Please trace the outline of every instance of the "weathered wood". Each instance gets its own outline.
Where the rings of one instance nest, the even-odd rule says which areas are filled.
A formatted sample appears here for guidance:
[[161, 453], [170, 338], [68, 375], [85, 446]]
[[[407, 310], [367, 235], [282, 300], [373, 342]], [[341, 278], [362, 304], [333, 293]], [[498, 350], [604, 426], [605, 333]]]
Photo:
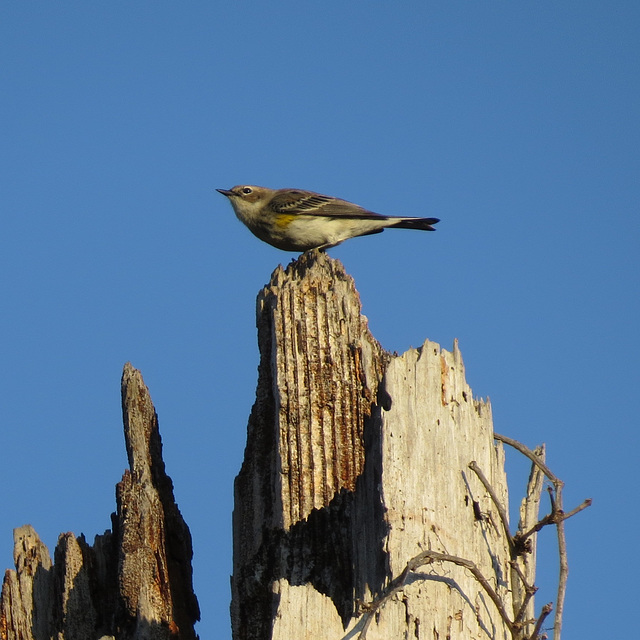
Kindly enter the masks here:
[[[258, 299], [257, 325], [261, 358], [256, 401], [249, 420], [245, 458], [235, 485], [234, 534], [234, 574], [232, 580], [232, 623], [234, 640], [356, 638], [368, 623], [367, 640], [406, 638], [512, 638], [512, 631], [477, 577], [481, 577], [507, 612], [512, 613], [509, 543], [487, 490], [467, 465], [475, 460], [505, 508], [508, 502], [502, 445], [494, 443], [490, 404], [472, 397], [457, 344], [449, 353], [431, 341], [398, 357], [385, 352], [369, 332], [354, 284], [338, 262], [319, 252], [305, 254], [285, 270], [278, 268]], [[434, 552], [417, 568], [407, 564], [428, 549]], [[377, 610], [367, 622], [367, 607]]]
[[[15, 639], [47, 638], [51, 622], [51, 560], [47, 549], [29, 524], [14, 530], [14, 547], [13, 556], [16, 570], [6, 570], [0, 600], [0, 637], [4, 640]], [[33, 606], [37, 602], [40, 606]]]
[[[532, 464], [525, 494], [521, 502], [519, 513], [520, 517], [516, 535], [524, 535], [538, 523], [540, 503], [544, 480], [544, 474], [540, 468]], [[522, 581], [512, 574], [514, 616], [520, 616], [521, 620], [530, 622], [524, 625], [524, 633], [530, 636], [534, 628], [535, 612], [533, 598], [527, 598], [527, 593]], [[520, 570], [528, 585], [534, 585], [536, 577], [537, 544], [537, 533], [533, 533], [527, 543], [528, 552], [519, 555], [513, 559], [514, 567], [513, 571]], [[541, 461], [545, 462], [545, 447], [541, 446], [533, 452], [538, 456]]]
[[126, 447], [130, 466], [116, 490], [117, 513], [112, 515], [113, 530], [96, 537], [92, 547], [82, 537], [67, 532], [59, 537], [52, 565], [48, 550], [30, 525], [14, 530], [14, 560], [16, 569], [5, 572], [0, 603], [0, 640], [87, 640], [91, 638], [126, 640], [196, 640], [194, 625], [199, 618], [198, 604], [192, 588], [192, 550], [190, 533], [176, 505], [171, 480], [165, 471], [157, 417], [140, 372], [127, 363], [122, 380], [122, 400]]

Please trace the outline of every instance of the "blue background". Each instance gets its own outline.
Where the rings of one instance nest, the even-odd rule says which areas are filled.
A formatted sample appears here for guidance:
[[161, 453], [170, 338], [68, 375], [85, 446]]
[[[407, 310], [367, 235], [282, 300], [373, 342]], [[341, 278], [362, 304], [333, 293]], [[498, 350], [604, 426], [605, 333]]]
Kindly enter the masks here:
[[[566, 482], [565, 508], [593, 496], [594, 506], [567, 522], [570, 572], [565, 619], [565, 638], [628, 637], [629, 616], [637, 604], [638, 452], [640, 109], [640, 4], [635, 1], [441, 2], [29, 2], [5, 0], [0, 5], [0, 191], [1, 215], [0, 414], [1, 486], [0, 567], [12, 567], [12, 528], [31, 522], [51, 550], [63, 530], [92, 537], [109, 527], [115, 487], [126, 465], [118, 390], [123, 362], [141, 369], [160, 417], [166, 466], [194, 542], [194, 580], [202, 611], [201, 638], [229, 637], [232, 481], [240, 467], [256, 380], [255, 297], [276, 266], [294, 257], [259, 242], [237, 221], [227, 201], [213, 190], [241, 183], [308, 189], [339, 196], [381, 213], [441, 217], [437, 233], [398, 231], [353, 240], [331, 251], [354, 277], [373, 333], [385, 348], [401, 352], [430, 338], [449, 350], [457, 336], [474, 393], [492, 400], [496, 431], [530, 444], [547, 443], [549, 466]], [[555, 534], [550, 528], [541, 535], [539, 606], [555, 598]], [[527, 469], [510, 455], [512, 498], [519, 500]]]

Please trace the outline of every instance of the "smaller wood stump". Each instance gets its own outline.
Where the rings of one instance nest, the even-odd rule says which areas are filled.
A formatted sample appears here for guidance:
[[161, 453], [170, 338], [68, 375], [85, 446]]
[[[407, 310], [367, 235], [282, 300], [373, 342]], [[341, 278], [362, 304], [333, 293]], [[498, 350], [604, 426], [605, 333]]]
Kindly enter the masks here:
[[91, 547], [82, 535], [62, 534], [55, 549], [53, 565], [47, 549], [29, 524], [14, 530], [14, 558], [16, 570], [6, 570], [0, 602], [0, 640], [87, 640], [91, 638], [126, 640], [196, 640], [194, 625], [199, 618], [198, 602], [192, 588], [192, 553], [191, 536], [176, 504], [171, 480], [165, 472], [157, 416], [140, 372], [127, 363], [122, 376], [122, 399], [125, 439], [130, 468], [126, 471], [116, 490], [117, 513], [112, 514], [113, 530], [96, 537]]

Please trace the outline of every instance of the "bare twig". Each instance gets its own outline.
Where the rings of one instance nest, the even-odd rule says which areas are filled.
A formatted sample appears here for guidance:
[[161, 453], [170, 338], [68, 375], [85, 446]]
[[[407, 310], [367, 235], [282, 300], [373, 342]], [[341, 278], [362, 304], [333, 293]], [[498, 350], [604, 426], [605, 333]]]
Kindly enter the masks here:
[[[542, 607], [541, 613], [537, 620], [533, 631], [529, 639], [530, 640], [538, 640], [540, 630], [544, 621], [551, 611], [552, 611], [553, 607], [552, 603], [548, 603]], [[555, 631], [554, 633], [554, 640], [555, 640]]]
[[402, 572], [397, 578], [392, 580], [384, 593], [377, 599], [372, 602], [367, 604], [365, 608], [364, 618], [364, 624], [357, 640], [364, 640], [372, 619], [377, 610], [391, 597], [397, 592], [402, 589], [411, 570], [410, 566], [411, 560]]
[[[539, 530], [544, 526], [551, 523], [555, 524], [557, 529], [559, 561], [559, 572], [557, 596], [554, 624], [554, 640], [561, 640], [562, 619], [568, 574], [568, 564], [564, 520], [591, 505], [591, 499], [586, 500], [578, 507], [567, 514], [563, 511], [562, 491], [564, 484], [528, 447], [513, 439], [494, 433], [494, 438], [515, 448], [537, 465], [552, 483], [555, 491], [551, 490], [549, 492], [551, 503], [551, 513], [540, 521], [528, 532], [522, 536], [523, 538]], [[532, 638], [536, 637], [543, 619], [551, 612], [551, 605], [545, 605], [537, 624]], [[544, 612], [548, 606], [548, 611]]]
[[555, 514], [550, 513], [537, 522], [533, 527], [526, 532], [521, 534], [516, 534], [519, 543], [521, 544], [527, 539], [535, 533], [539, 532], [544, 526], [551, 524], [555, 524]]
[[413, 558], [411, 570], [415, 571], [419, 566], [436, 561], [450, 562], [463, 567], [469, 570], [480, 584], [490, 598], [494, 603], [500, 615], [511, 631], [513, 629], [513, 625], [503, 605], [502, 601], [475, 564], [471, 561], [455, 556], [440, 553], [433, 551], [426, 551]]
[[[551, 513], [540, 520], [528, 531], [511, 536], [507, 514], [490, 484], [475, 460], [468, 465], [474, 472], [489, 494], [498, 512], [511, 549], [523, 548], [527, 539], [547, 525], [555, 524], [557, 528], [560, 563], [556, 609], [554, 624], [554, 640], [560, 640], [563, 610], [568, 570], [564, 521], [592, 504], [590, 498], [568, 513], [562, 510], [562, 491], [564, 484], [533, 451], [521, 443], [505, 436], [494, 434], [495, 439], [513, 447], [527, 457], [540, 469], [553, 485], [553, 490], [549, 491], [551, 502]], [[511, 620], [500, 597], [478, 568], [472, 561], [453, 555], [427, 550], [410, 559], [401, 574], [391, 581], [381, 596], [370, 603], [361, 607], [363, 614], [363, 625], [357, 640], [364, 640], [374, 615], [393, 595], [403, 589], [410, 573], [414, 572], [422, 566], [438, 562], [449, 562], [465, 568], [471, 573], [494, 604], [500, 616], [511, 633], [514, 639], [523, 638], [523, 627], [534, 622], [523, 620], [530, 601], [537, 590], [536, 586], [529, 584], [522, 570], [514, 560], [511, 564], [526, 591], [515, 618]], [[553, 609], [553, 605], [549, 603], [543, 607], [528, 640], [539, 640], [543, 623]]]
[[537, 589], [537, 587], [528, 584], [527, 580], [523, 573], [521, 568], [515, 560], [510, 562], [510, 564], [516, 572], [526, 590], [532, 590], [534, 593]]
[[576, 514], [588, 507], [592, 505], [592, 499], [590, 498], [584, 500], [579, 506], [575, 508], [571, 511], [563, 515], [563, 520], [566, 520]]
[[538, 589], [535, 585], [529, 585], [517, 561], [512, 561], [510, 564], [520, 579], [525, 589], [525, 594], [517, 614], [514, 620], [514, 624], [522, 624], [526, 610], [530, 600], [534, 596]]
[[[522, 534], [534, 525], [538, 520], [541, 493], [545, 477], [544, 472], [532, 461], [524, 497], [519, 508], [520, 516], [517, 531], [514, 536], [513, 555], [511, 565], [512, 597], [516, 622], [522, 625], [521, 634], [523, 638], [529, 635], [535, 623], [535, 608], [533, 602], [533, 597], [537, 589], [535, 585], [536, 557], [535, 536], [523, 537]], [[534, 453], [540, 461], [545, 462], [545, 447], [542, 445], [534, 449]]]
[[545, 516], [540, 520], [529, 530], [523, 533], [516, 533], [515, 538], [517, 544], [521, 544], [532, 535], [540, 531], [545, 526], [552, 524], [556, 524], [562, 520], [566, 520], [588, 507], [592, 505], [592, 499], [586, 499], [577, 507], [568, 513], [562, 513], [557, 510], [553, 511]]
[[[561, 517], [556, 524], [558, 540], [559, 564], [559, 575], [555, 617], [554, 622], [554, 640], [560, 640], [561, 634], [563, 609], [569, 568], [568, 563], [566, 547], [566, 541], [564, 525], [564, 517]], [[555, 509], [563, 516], [562, 503], [562, 489], [560, 486], [556, 491]]]
[[494, 438], [502, 442], [511, 446], [519, 451], [524, 455], [534, 462], [554, 485], [561, 482], [546, 465], [540, 459], [536, 454], [527, 447], [518, 441], [494, 432]]
[[513, 549], [513, 539], [510, 531], [507, 513], [498, 498], [493, 488], [476, 462], [477, 461], [472, 461], [468, 466], [477, 476], [489, 494], [499, 514], [510, 548]]
[[444, 562], [449, 562], [468, 569], [480, 584], [496, 607], [501, 617], [513, 635], [518, 632], [518, 627], [510, 619], [499, 596], [477, 567], [472, 561], [459, 557], [428, 550], [419, 554], [410, 560], [401, 574], [391, 582], [388, 588], [380, 597], [369, 604], [366, 608], [364, 625], [358, 637], [359, 640], [364, 640], [372, 618], [378, 609], [393, 595], [402, 589], [410, 572], [414, 572], [420, 567], [437, 561]]

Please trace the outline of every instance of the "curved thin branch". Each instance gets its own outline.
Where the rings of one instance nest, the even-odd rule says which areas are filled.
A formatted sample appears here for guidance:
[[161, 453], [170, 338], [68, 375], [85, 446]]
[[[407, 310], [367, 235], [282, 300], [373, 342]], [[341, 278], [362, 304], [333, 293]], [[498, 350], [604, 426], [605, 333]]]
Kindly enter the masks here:
[[562, 513], [555, 508], [555, 501], [554, 504], [555, 511], [553, 511], [541, 519], [529, 530], [521, 534], [517, 533], [515, 537], [519, 544], [521, 544], [532, 535], [540, 531], [545, 526], [552, 524], [557, 524], [561, 521], [566, 520], [588, 507], [592, 505], [592, 499], [586, 499], [578, 506], [568, 513]]
[[[554, 621], [554, 640], [561, 640], [562, 619], [568, 574], [568, 564], [564, 521], [568, 518], [592, 504], [591, 498], [587, 500], [566, 515], [563, 509], [563, 499], [562, 492], [564, 484], [528, 447], [513, 439], [494, 433], [495, 439], [511, 446], [519, 451], [541, 469], [554, 486], [555, 492], [549, 491], [551, 503], [551, 513], [540, 521], [528, 532], [519, 537], [523, 539], [539, 530], [544, 526], [552, 523], [556, 525], [558, 540], [559, 566], [559, 574], [555, 616]], [[551, 605], [545, 605], [537, 624], [532, 638], [536, 637], [543, 619], [551, 612]]]
[[510, 547], [513, 551], [513, 538], [510, 531], [507, 512], [506, 511], [500, 502], [493, 488], [480, 468], [474, 460], [468, 466], [477, 476], [489, 494], [499, 514]]
[[557, 487], [558, 484], [563, 485], [563, 483], [553, 473], [546, 464], [543, 463], [536, 454], [527, 447], [518, 441], [494, 432], [494, 439], [495, 439], [511, 446], [519, 451], [539, 467], [552, 483]]
[[529, 602], [538, 590], [538, 587], [529, 584], [517, 561], [511, 561], [511, 565], [522, 583], [525, 590], [525, 594], [517, 614], [514, 620], [514, 624], [522, 624]]
[[518, 632], [518, 626], [511, 621], [499, 596], [477, 567], [472, 561], [453, 555], [428, 550], [419, 554], [410, 560], [401, 574], [391, 582], [388, 588], [380, 597], [369, 604], [366, 608], [364, 625], [358, 637], [359, 640], [364, 640], [371, 621], [377, 610], [393, 595], [402, 589], [410, 572], [414, 572], [420, 567], [437, 561], [444, 562], [449, 562], [468, 569], [480, 584], [486, 593], [493, 602], [501, 617], [513, 635]]
[[[512, 549], [548, 524], [555, 524], [557, 528], [560, 563], [560, 570], [554, 626], [554, 640], [560, 640], [568, 567], [564, 524], [565, 520], [591, 505], [592, 501], [588, 499], [567, 514], [562, 510], [562, 489], [564, 484], [540, 459], [536, 454], [523, 444], [510, 438], [494, 433], [494, 438], [515, 448], [532, 461], [545, 475], [554, 486], [554, 490], [550, 490], [551, 506], [551, 513], [543, 518], [529, 530], [515, 538], [511, 536], [507, 514], [490, 484], [475, 461], [468, 464], [469, 468], [473, 470], [489, 494], [498, 511], [504, 529]], [[374, 615], [393, 595], [402, 590], [410, 573], [415, 571], [422, 566], [438, 562], [450, 562], [469, 570], [494, 604], [500, 616], [511, 633], [513, 638], [521, 638], [524, 614], [529, 601], [537, 590], [536, 585], [529, 585], [519, 567], [514, 565], [517, 574], [525, 587], [526, 594], [514, 621], [511, 620], [500, 597], [475, 564], [471, 561], [460, 557], [428, 550], [410, 559], [402, 573], [390, 582], [388, 587], [378, 599], [363, 607], [363, 626], [358, 636], [358, 640], [364, 640]], [[538, 640], [542, 624], [554, 608], [550, 602], [543, 607], [529, 640]]]

